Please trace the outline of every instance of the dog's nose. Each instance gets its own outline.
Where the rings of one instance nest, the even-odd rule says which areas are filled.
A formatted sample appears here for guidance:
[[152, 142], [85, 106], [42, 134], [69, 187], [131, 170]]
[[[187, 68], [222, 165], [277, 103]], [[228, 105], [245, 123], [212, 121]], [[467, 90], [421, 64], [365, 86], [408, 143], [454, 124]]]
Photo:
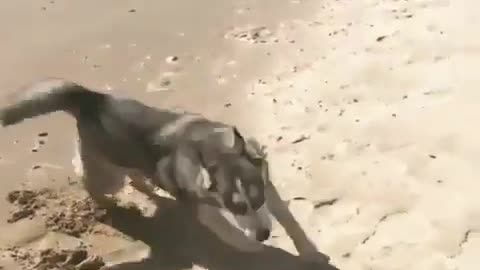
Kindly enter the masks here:
[[256, 236], [257, 241], [262, 242], [266, 240], [270, 237], [270, 230], [266, 229], [262, 229], [262, 230], [257, 231]]

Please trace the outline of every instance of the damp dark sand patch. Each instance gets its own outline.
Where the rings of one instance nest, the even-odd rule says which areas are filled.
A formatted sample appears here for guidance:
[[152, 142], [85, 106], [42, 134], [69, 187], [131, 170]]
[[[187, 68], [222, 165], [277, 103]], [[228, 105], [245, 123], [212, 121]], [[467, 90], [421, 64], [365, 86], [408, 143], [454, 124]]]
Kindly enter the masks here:
[[72, 250], [62, 250], [58, 251], [51, 249], [47, 249], [39, 251], [14, 247], [5, 250], [5, 253], [10, 257], [24, 269], [47, 270], [97, 270], [102, 268], [105, 264], [102, 258], [98, 256], [92, 255], [84, 248], [80, 248]]
[[14, 208], [11, 213], [11, 216], [7, 220], [10, 224], [26, 218], [32, 219], [36, 214], [37, 216], [37, 212], [45, 207], [46, 207], [46, 201], [49, 199], [57, 199], [56, 195], [49, 189], [42, 189], [37, 191], [31, 190], [16, 190], [8, 193], [7, 197], [7, 201], [12, 204]]
[[106, 216], [106, 210], [98, 208], [94, 202], [89, 198], [74, 200], [61, 200], [62, 211], [52, 213], [46, 216], [46, 225], [49, 230], [60, 232], [76, 237], [78, 237], [82, 234], [91, 232], [96, 224], [100, 221], [104, 221]]
[[[50, 231], [60, 232], [75, 237], [80, 237], [87, 233], [91, 233], [96, 225], [100, 222], [104, 221], [106, 216], [106, 211], [97, 207], [93, 200], [85, 196], [81, 197], [75, 194], [47, 189], [36, 190], [23, 189], [13, 191], [8, 194], [6, 199], [14, 208], [11, 215], [8, 219], [8, 223], [14, 223], [26, 218], [41, 217], [45, 222], [46, 228]], [[0, 253], [13, 259], [22, 269], [49, 270], [97, 270], [102, 268], [105, 264], [102, 258], [97, 256], [91, 255], [83, 246], [76, 249], [65, 250], [63, 249], [56, 250], [52, 249], [36, 250], [28, 248], [15, 246], [4, 249], [0, 247]]]
[[58, 193], [48, 189], [36, 190], [18, 190], [10, 192], [7, 197], [7, 201], [13, 205], [14, 209], [7, 221], [10, 223], [14, 223], [23, 219], [39, 216], [45, 218], [45, 224], [48, 230], [58, 232], [64, 233], [71, 236], [78, 237], [83, 234], [91, 232], [96, 224], [105, 220], [106, 210], [98, 208], [94, 202], [89, 197], [79, 198], [66, 194]]

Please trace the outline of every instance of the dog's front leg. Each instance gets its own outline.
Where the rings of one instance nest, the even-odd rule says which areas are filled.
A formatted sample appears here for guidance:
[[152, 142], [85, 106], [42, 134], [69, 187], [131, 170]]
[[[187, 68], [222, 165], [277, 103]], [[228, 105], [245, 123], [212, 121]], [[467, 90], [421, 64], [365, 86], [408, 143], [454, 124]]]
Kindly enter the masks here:
[[306, 234], [294, 217], [281, 197], [278, 191], [271, 181], [269, 171], [269, 165], [267, 159], [267, 154], [264, 148], [260, 146], [259, 142], [253, 138], [251, 138], [246, 141], [245, 148], [247, 154], [256, 167], [260, 169], [265, 183], [265, 196], [267, 205], [270, 211], [287, 233], [292, 240], [298, 252], [301, 256], [310, 260], [317, 260], [318, 257], [323, 258], [324, 261], [329, 261], [328, 257], [318, 252], [316, 247]]
[[202, 164], [199, 154], [195, 148], [195, 146], [185, 143], [186, 144], [179, 145], [174, 153], [172, 162], [175, 182], [183, 193], [184, 199], [199, 199], [204, 198], [207, 194], [207, 190], [212, 186], [212, 179]]
[[165, 157], [158, 161], [156, 165], [156, 171], [153, 178], [153, 182], [178, 200], [183, 201], [193, 199], [198, 197], [201, 188], [196, 184], [198, 179], [201, 175], [201, 166], [195, 152], [188, 146], [184, 145], [177, 148], [171, 156]]
[[308, 237], [305, 232], [290, 211], [285, 203], [281, 198], [278, 192], [273, 184], [268, 180], [266, 187], [265, 194], [268, 207], [272, 214], [278, 221], [285, 230], [289, 236], [292, 240], [296, 248], [300, 255], [314, 253], [318, 252], [316, 247]]
[[99, 206], [103, 208], [114, 208], [117, 204], [117, 200], [113, 197], [114, 193], [120, 189], [123, 184], [123, 182], [125, 175], [122, 171], [117, 170], [103, 159], [98, 156], [95, 152], [91, 150], [87, 143], [81, 143], [79, 149], [81, 165], [82, 177], [84, 186], [89, 195], [97, 204]]
[[153, 183], [158, 186], [162, 189], [167, 192], [172, 196], [178, 199], [182, 198], [182, 193], [172, 174], [168, 172], [172, 172], [173, 161], [171, 157], [165, 157], [161, 159], [156, 163], [156, 169], [155, 173], [152, 178]]
[[262, 169], [265, 180], [265, 193], [267, 205], [272, 214], [285, 230], [293, 242], [300, 256], [308, 261], [324, 263], [330, 260], [328, 256], [318, 251], [317, 247], [315, 245], [309, 238], [288, 208], [286, 204], [282, 199], [278, 191], [271, 181], [268, 171], [268, 164], [266, 160], [264, 160]]

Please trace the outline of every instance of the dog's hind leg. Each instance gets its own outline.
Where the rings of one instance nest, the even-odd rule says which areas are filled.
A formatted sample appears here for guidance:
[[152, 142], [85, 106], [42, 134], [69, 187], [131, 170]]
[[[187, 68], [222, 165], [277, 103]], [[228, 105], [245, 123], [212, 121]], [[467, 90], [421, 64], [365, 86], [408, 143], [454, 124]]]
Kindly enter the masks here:
[[131, 180], [131, 185], [136, 189], [142, 193], [146, 195], [151, 199], [155, 200], [158, 196], [155, 192], [153, 186], [147, 182], [148, 180], [141, 172], [135, 171], [130, 171], [132, 172], [128, 172], [128, 175]]
[[85, 146], [80, 146], [80, 154], [83, 172], [83, 183], [86, 190], [90, 196], [100, 207], [107, 208], [111, 208], [116, 206], [116, 201], [113, 196], [124, 184], [125, 177], [126, 175], [124, 171], [111, 164], [103, 158], [102, 159], [100, 153], [94, 152]]
[[112, 192], [108, 183], [104, 183], [106, 178], [109, 183], [112, 179], [124, 181], [121, 178], [125, 177], [125, 175], [120, 175], [110, 172], [99, 166], [84, 166], [85, 175], [83, 180], [85, 189], [93, 200], [101, 207], [106, 208], [111, 208], [116, 206], [116, 201], [113, 196], [115, 192]]

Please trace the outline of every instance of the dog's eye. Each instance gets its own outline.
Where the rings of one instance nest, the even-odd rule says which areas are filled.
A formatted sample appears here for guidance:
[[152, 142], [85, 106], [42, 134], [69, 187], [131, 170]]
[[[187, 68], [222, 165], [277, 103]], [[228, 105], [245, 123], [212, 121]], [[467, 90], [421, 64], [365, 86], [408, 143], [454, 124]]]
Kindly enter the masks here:
[[242, 194], [238, 192], [234, 192], [232, 195], [232, 202], [235, 204], [244, 203], [245, 201], [245, 200], [242, 195]]
[[259, 196], [259, 192], [260, 192], [258, 188], [259, 187], [253, 186], [255, 185], [250, 185], [248, 189], [248, 193], [249, 197], [253, 198], [257, 198]]
[[235, 206], [235, 212], [240, 215], [246, 215], [248, 211], [248, 207], [246, 203], [240, 202], [241, 203], [236, 203]]
[[239, 193], [233, 193], [232, 196], [232, 203], [236, 213], [242, 215], [246, 214], [248, 210], [248, 206], [245, 200], [241, 194]]
[[242, 197], [240, 193], [234, 193], [236, 192], [232, 193], [228, 196], [224, 196], [224, 203], [226, 208], [230, 210], [233, 214], [238, 215], [246, 215], [248, 211], [248, 205], [244, 198]]
[[210, 187], [206, 190], [209, 192], [216, 192], [218, 191], [216, 183], [212, 183], [212, 185], [210, 185]]

